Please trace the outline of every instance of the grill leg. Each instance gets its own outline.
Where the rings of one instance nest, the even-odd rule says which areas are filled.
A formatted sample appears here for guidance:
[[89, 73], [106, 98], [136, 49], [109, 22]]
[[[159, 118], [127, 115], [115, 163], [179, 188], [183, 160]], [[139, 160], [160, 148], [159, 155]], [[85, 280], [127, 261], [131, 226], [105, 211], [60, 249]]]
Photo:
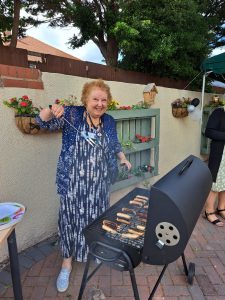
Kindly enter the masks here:
[[182, 258], [185, 274], [187, 277], [188, 283], [192, 285], [193, 284], [193, 280], [195, 273], [195, 265], [194, 263], [190, 263], [188, 268], [186, 262], [185, 257], [183, 252], [182, 257]]
[[183, 255], [181, 255], [184, 268], [185, 275], [188, 276], [188, 270], [185, 257], [184, 253], [181, 254]]
[[158, 279], [148, 299], [149, 300], [151, 300], [152, 299], [159, 284], [162, 278], [162, 276], [163, 276], [166, 269], [168, 265], [167, 263], [165, 266], [164, 264], [163, 270], [162, 270]]
[[87, 279], [89, 267], [90, 265], [91, 256], [89, 253], [87, 257], [87, 261], [86, 263], [84, 272], [81, 285], [79, 293], [78, 300], [81, 300], [83, 295], [84, 290], [87, 283]]
[[8, 246], [10, 262], [11, 273], [13, 286], [13, 289], [15, 300], [22, 300], [23, 298], [22, 294], [22, 290], [20, 276], [19, 264], [18, 257], [17, 246], [16, 239], [15, 228], [10, 235], [7, 240], [8, 242]]
[[130, 276], [132, 284], [133, 291], [135, 299], [136, 300], [140, 300], [138, 291], [135, 275], [133, 267], [130, 271], [129, 269], [130, 275]]

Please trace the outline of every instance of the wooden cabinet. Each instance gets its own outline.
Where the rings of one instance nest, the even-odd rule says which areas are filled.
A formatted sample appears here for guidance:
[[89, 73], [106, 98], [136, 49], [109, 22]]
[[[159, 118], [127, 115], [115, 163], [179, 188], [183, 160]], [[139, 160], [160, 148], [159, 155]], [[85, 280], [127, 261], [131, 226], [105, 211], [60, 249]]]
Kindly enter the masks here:
[[[114, 117], [116, 121], [117, 130], [118, 136], [123, 145], [127, 143], [130, 147], [124, 147], [123, 149], [132, 165], [132, 169], [130, 173], [121, 166], [119, 168], [120, 173], [117, 182], [112, 186], [111, 191], [115, 191], [147, 179], [158, 174], [159, 145], [160, 114], [160, 109], [138, 109], [136, 110], [128, 110], [108, 111], [107, 113]], [[136, 143], [134, 142], [136, 134], [146, 137], [151, 137], [150, 142]]]

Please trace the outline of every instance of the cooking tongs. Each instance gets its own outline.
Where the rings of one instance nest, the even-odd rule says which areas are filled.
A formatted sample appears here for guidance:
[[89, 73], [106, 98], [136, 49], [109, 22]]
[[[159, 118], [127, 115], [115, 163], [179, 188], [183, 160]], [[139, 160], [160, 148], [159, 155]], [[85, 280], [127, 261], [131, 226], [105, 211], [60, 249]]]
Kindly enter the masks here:
[[[93, 147], [97, 145], [95, 141], [91, 138], [90, 138], [86, 132], [87, 131], [80, 131], [64, 117], [62, 115], [61, 119], [68, 123], [71, 127], [79, 133], [80, 133], [83, 138]], [[50, 111], [52, 107], [52, 106], [53, 105], [49, 105]], [[59, 121], [59, 120], [54, 116], [56, 119], [58, 123]]]

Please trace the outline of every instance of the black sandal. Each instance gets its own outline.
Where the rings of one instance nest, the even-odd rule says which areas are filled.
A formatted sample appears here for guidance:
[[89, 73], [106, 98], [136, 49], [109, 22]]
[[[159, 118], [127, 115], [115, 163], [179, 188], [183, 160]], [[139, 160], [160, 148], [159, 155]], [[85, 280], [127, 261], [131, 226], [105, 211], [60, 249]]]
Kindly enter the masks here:
[[[215, 215], [216, 213], [216, 211], [208, 213], [205, 211], [205, 217], [208, 221], [209, 222], [214, 225], [219, 226], [217, 227], [222, 227], [224, 225], [223, 223], [224, 222], [221, 222], [218, 218], [213, 221], [210, 221], [208, 217], [210, 215]], [[223, 224], [223, 225], [221, 225], [217, 224], [219, 223]], [[218, 210], [217, 211], [218, 213]]]
[[217, 214], [221, 216], [219, 217], [223, 217], [221, 218], [225, 219], [225, 217], [221, 212], [225, 211], [225, 209], [217, 209]]

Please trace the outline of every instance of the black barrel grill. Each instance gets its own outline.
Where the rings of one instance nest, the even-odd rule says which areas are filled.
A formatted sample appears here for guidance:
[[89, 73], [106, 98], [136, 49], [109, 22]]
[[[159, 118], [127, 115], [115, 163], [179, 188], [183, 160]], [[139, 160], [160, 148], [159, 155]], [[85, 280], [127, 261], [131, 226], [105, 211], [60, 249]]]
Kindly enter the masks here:
[[[195, 265], [191, 262], [188, 268], [185, 260], [184, 251], [200, 214], [212, 185], [211, 173], [205, 163], [195, 156], [190, 155], [152, 186], [150, 190], [139, 188], [134, 189], [112, 206], [104, 213], [84, 229], [84, 234], [89, 247], [89, 251], [78, 298], [78, 300], [81, 300], [86, 284], [89, 280], [101, 266], [104, 263], [120, 271], [129, 271], [131, 279], [135, 300], [140, 300], [135, 277], [134, 269], [141, 261], [147, 264], [158, 265], [164, 266], [158, 279], [149, 297], [151, 300], [169, 263], [173, 262], [181, 256], [188, 283], [192, 284], [195, 271]], [[119, 225], [116, 233], [111, 233], [101, 229], [105, 219]], [[143, 235], [135, 239], [126, 237], [130, 229], [145, 228]], [[101, 261], [89, 276], [88, 274], [91, 260], [96, 260], [96, 258]], [[129, 216], [129, 220], [125, 219], [126, 224], [117, 221], [119, 211]], [[135, 198], [143, 195], [147, 199], [135, 204]]]

